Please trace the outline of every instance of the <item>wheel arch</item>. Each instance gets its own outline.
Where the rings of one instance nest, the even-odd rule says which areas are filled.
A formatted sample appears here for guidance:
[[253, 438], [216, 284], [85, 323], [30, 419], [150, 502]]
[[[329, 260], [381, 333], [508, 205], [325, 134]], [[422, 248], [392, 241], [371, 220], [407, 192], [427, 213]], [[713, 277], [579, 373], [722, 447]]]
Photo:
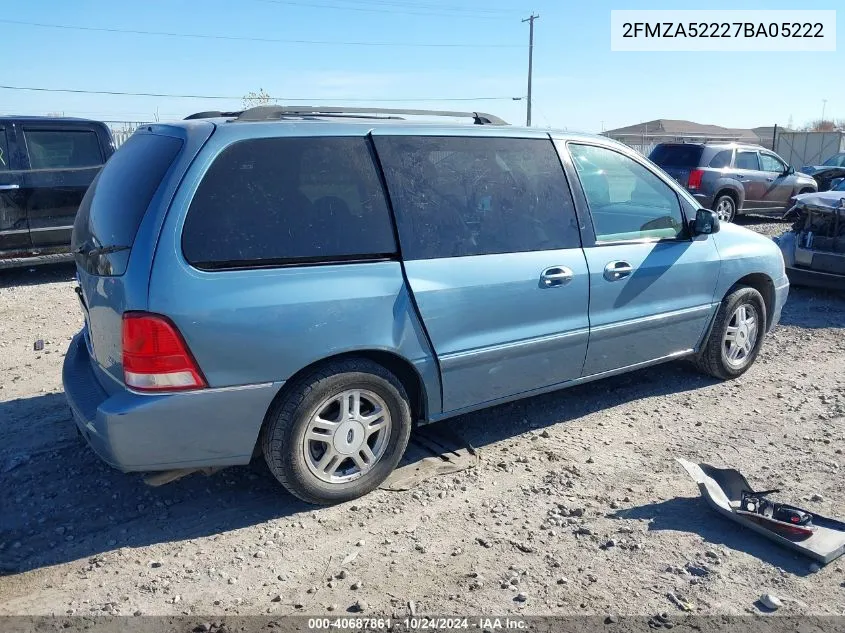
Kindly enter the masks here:
[[766, 310], [766, 332], [770, 330], [774, 314], [776, 294], [773, 280], [766, 273], [751, 273], [737, 280], [728, 290], [725, 295], [726, 296], [732, 292], [739, 286], [747, 286], [753, 288], [759, 292], [763, 299]]
[[302, 378], [328, 364], [339, 361], [351, 359], [362, 359], [377, 363], [395, 375], [405, 389], [409, 399], [414, 424], [423, 423], [429, 419], [430, 407], [428, 400], [428, 390], [423, 377], [411, 361], [395, 352], [375, 349], [364, 349], [344, 352], [319, 359], [302, 368], [286, 380], [272, 400], [265, 413], [253, 452], [254, 458], [260, 453], [261, 437], [270, 420], [271, 414]]
[[721, 195], [729, 195], [734, 201], [736, 207], [735, 211], [737, 215], [741, 212], [744, 205], [744, 192], [732, 185], [725, 183], [720, 183], [717, 188], [717, 191], [713, 198], [714, 205]]

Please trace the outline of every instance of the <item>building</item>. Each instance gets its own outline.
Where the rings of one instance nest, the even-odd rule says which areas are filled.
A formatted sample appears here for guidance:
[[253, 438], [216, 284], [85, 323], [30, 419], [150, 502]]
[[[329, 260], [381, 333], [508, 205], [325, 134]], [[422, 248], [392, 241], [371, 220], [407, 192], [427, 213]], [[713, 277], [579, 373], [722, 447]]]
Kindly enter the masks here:
[[603, 132], [602, 134], [626, 144], [647, 156], [656, 144], [667, 142], [695, 142], [718, 141], [759, 144], [771, 148], [773, 143], [774, 127], [759, 127], [751, 129], [731, 128], [682, 120], [660, 119]]

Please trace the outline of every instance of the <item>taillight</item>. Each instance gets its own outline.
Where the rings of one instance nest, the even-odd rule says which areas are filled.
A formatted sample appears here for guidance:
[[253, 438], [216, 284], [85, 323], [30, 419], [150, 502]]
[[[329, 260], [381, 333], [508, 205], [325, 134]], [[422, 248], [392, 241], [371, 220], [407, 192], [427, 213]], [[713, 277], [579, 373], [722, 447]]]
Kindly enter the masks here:
[[166, 391], [205, 388], [207, 384], [195, 360], [178, 330], [169, 320], [162, 316], [140, 312], [129, 312], [124, 314], [122, 333], [124, 382], [130, 388], [145, 391]]
[[699, 189], [701, 185], [702, 178], [704, 174], [703, 170], [699, 169], [695, 169], [690, 171], [688, 182], [688, 189]]

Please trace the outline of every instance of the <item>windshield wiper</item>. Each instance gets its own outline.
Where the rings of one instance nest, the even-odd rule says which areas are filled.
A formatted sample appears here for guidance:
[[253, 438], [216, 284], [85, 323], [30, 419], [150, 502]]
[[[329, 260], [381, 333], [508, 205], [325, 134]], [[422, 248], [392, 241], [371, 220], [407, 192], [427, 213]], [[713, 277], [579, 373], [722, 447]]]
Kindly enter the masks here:
[[131, 246], [123, 245], [113, 245], [94, 248], [87, 248], [85, 244], [83, 244], [74, 251], [75, 254], [80, 254], [89, 257], [104, 255], [131, 249]]

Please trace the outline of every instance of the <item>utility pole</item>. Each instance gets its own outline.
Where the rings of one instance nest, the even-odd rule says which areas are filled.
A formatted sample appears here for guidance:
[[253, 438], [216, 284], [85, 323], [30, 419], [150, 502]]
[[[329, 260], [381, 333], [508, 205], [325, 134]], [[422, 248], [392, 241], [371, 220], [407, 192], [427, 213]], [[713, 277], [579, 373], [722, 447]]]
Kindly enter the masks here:
[[523, 19], [522, 22], [529, 22], [529, 47], [528, 70], [527, 97], [527, 109], [526, 124], [529, 128], [531, 125], [531, 113], [532, 91], [533, 54], [534, 28], [534, 21], [541, 16], [532, 13], [529, 18]]
[[[823, 104], [821, 120], [821, 124], [823, 125], [825, 120], [825, 115], [827, 99], [822, 99]], [[529, 97], [529, 103], [530, 101], [530, 95]]]

